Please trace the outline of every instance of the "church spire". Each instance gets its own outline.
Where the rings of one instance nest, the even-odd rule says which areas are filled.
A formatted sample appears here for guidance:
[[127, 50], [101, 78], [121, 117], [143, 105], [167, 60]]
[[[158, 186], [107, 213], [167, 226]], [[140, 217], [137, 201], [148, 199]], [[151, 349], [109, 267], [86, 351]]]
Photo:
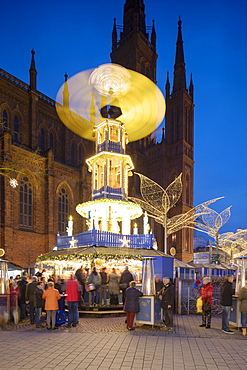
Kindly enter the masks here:
[[194, 85], [192, 79], [192, 74], [191, 72], [190, 78], [189, 93], [192, 99], [193, 102], [194, 96]]
[[112, 51], [116, 50], [117, 48], [117, 33], [116, 22], [116, 18], [114, 18], [114, 22], [112, 34]]
[[169, 72], [167, 72], [166, 85], [165, 83], [166, 98], [166, 102], [170, 97], [170, 87], [169, 76]]
[[145, 6], [143, 2], [143, 0], [126, 0], [126, 2], [124, 6], [123, 29], [123, 37], [134, 32], [140, 32], [147, 37], [146, 29], [145, 16]]
[[35, 60], [34, 58], [35, 52], [32, 48], [31, 52], [32, 56], [31, 61], [29, 72], [30, 78], [30, 90], [36, 90], [36, 79], [37, 73], [35, 65]]
[[176, 53], [174, 69], [174, 71], [173, 93], [174, 93], [178, 91], [182, 91], [186, 90], [186, 82], [185, 69], [184, 54], [183, 47], [182, 32], [181, 28], [182, 22], [179, 16], [178, 27], [178, 34], [176, 46]]
[[65, 108], [69, 108], [69, 99], [70, 95], [68, 85], [68, 75], [66, 72], [64, 75], [65, 82], [64, 80], [64, 89], [62, 93], [63, 97], [63, 105]]
[[[111, 59], [112, 63], [120, 64], [124, 67], [141, 73], [149, 78], [156, 83], [156, 64], [158, 56], [156, 53], [156, 34], [154, 24], [150, 27], [146, 28], [145, 13], [145, 6], [143, 0], [125, 0], [123, 20], [123, 26], [118, 25], [114, 19], [114, 23], [112, 37], [112, 46]], [[152, 34], [148, 34], [150, 30]]]
[[156, 21], [152, 20], [152, 27], [151, 38], [151, 42], [155, 49], [156, 49], [156, 35], [155, 26], [155, 22]]

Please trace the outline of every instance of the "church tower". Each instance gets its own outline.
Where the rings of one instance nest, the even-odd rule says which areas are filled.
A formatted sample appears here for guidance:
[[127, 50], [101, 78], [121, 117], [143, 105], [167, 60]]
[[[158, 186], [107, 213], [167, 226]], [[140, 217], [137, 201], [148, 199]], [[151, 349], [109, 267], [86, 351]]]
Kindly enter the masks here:
[[[142, 0], [126, 0], [124, 7], [123, 26], [116, 26], [116, 19], [114, 19], [114, 24], [112, 34], [112, 48], [111, 59], [112, 63], [120, 64], [126, 68], [139, 72], [150, 78], [152, 81], [156, 83], [156, 62], [157, 58], [156, 49], [156, 36], [154, 20], [152, 26], [147, 27], [145, 19], [145, 6]], [[119, 40], [118, 37], [118, 31], [120, 31]]]
[[[170, 216], [186, 212], [193, 207], [194, 179], [194, 157], [193, 153], [194, 147], [194, 107], [193, 98], [194, 88], [191, 75], [188, 90], [186, 84], [186, 75], [182, 35], [182, 22], [179, 18], [178, 25], [178, 31], [174, 69], [174, 74], [172, 91], [170, 93], [170, 84], [168, 74], [165, 88], [166, 92], [166, 108], [165, 129], [166, 141], [165, 154], [167, 158], [167, 170], [169, 183], [173, 181], [175, 176], [177, 176], [182, 172], [183, 193], [176, 207], [171, 210]], [[168, 238], [168, 246], [176, 248], [177, 253], [176, 258], [181, 259], [186, 262], [190, 261], [193, 250], [193, 230], [185, 228]]]
[[[165, 127], [163, 131], [162, 140], [158, 143], [149, 136], [143, 139], [128, 145], [128, 150], [133, 160], [136, 172], [141, 172], [155, 181], [165, 188], [182, 172], [183, 192], [181, 198], [176, 207], [171, 210], [169, 216], [186, 212], [193, 207], [194, 169], [193, 153], [194, 139], [194, 107], [193, 98], [194, 88], [191, 76], [189, 87], [186, 86], [186, 75], [182, 34], [182, 23], [179, 19], [174, 70], [173, 84], [171, 86], [168, 73], [165, 87], [166, 107]], [[118, 26], [115, 19], [112, 34], [112, 49], [111, 58], [112, 62], [142, 73], [156, 83], [156, 65], [157, 61], [156, 44], [156, 34], [154, 20], [151, 27], [146, 27], [145, 16], [145, 6], [143, 0], [126, 0], [124, 7], [123, 26]], [[175, 234], [168, 237], [167, 246], [168, 254], [171, 247], [175, 247], [177, 252], [175, 257], [189, 263], [193, 258], [193, 231], [189, 229], [183, 229]], [[151, 221], [151, 225], [158, 243], [159, 249], [163, 250], [164, 242], [164, 234], [161, 226]], [[135, 177], [130, 182], [130, 195], [137, 196], [139, 184]]]

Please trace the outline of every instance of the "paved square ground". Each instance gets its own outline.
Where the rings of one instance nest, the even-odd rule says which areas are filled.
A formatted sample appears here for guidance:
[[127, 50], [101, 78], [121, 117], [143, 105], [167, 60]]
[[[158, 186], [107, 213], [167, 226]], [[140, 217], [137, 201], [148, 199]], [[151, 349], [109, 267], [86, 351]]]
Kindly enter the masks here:
[[124, 317], [94, 318], [80, 318], [80, 324], [74, 328], [61, 327], [54, 331], [49, 331], [45, 328], [39, 329], [27, 322], [22, 323], [18, 326], [10, 325], [0, 330], [0, 340], [1, 348], [0, 369], [17, 370], [21, 369], [39, 370], [44, 369], [61, 370], [65, 369], [70, 370], [78, 369], [101, 370], [130, 370], [151, 369], [156, 370], [165, 369], [169, 370], [216, 369], [240, 369], [247, 370], [247, 337], [242, 336], [240, 331], [234, 328], [234, 335], [225, 334], [221, 330], [221, 317], [213, 317], [211, 329], [200, 328], [201, 318], [195, 314], [185, 316], [175, 316], [175, 324], [173, 333], [168, 332], [161, 326], [154, 327], [138, 325], [134, 331], [127, 331], [124, 321]]

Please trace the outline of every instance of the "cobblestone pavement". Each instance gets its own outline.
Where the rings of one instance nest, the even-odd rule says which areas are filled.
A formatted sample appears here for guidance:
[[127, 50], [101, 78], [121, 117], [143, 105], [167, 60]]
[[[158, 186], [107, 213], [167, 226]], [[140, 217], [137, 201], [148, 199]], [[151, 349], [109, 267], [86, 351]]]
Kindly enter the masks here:
[[[219, 337], [225, 338], [230, 336], [221, 331], [221, 316], [216, 316], [212, 318], [212, 322], [211, 329], [200, 328], [201, 320], [201, 315], [174, 315], [174, 328], [172, 332], [166, 330], [162, 324], [154, 325], [156, 326], [137, 324], [136, 326], [136, 330], [131, 333], [133, 335], [148, 335], [159, 336], [170, 335], [182, 337], [184, 336], [189, 337], [204, 337], [208, 338]], [[58, 328], [57, 332], [82, 333], [126, 333], [125, 315], [121, 317], [108, 317], [96, 318], [80, 317], [79, 325], [76, 327], [67, 328], [65, 325]], [[30, 331], [41, 332], [46, 331], [45, 320], [44, 314], [42, 317], [42, 328], [37, 329], [35, 325], [31, 325], [28, 319], [15, 326], [13, 323], [8, 325], [3, 328], [4, 331], [14, 331], [23, 332]], [[241, 332], [233, 328], [236, 337], [240, 340], [247, 340], [247, 336], [246, 338], [242, 336]]]
[[91, 370], [138, 370], [142, 369], [147, 370], [166, 370], [219, 369], [226, 370], [247, 369], [247, 337], [242, 336], [240, 331], [234, 328], [234, 335], [225, 334], [221, 330], [221, 317], [213, 317], [211, 329], [200, 328], [201, 317], [196, 315], [186, 315], [181, 316], [175, 315], [175, 324], [173, 333], [168, 332], [161, 326], [137, 325], [134, 331], [128, 332], [124, 321], [126, 317], [86, 318], [81, 316], [79, 326], [70, 328], [61, 327], [57, 330], [49, 331], [45, 328], [38, 329], [26, 320], [18, 325], [8, 325], [0, 330], [0, 341], [1, 347], [0, 370], [6, 370], [39, 370], [43, 369], [62, 370], [86, 369]]

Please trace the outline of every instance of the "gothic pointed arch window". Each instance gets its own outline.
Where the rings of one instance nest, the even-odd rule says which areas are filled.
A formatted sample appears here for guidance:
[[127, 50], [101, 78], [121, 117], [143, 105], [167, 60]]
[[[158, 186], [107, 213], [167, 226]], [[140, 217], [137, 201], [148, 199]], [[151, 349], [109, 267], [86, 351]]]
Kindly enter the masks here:
[[175, 140], [178, 141], [179, 139], [179, 130], [180, 132], [179, 123], [179, 109], [177, 106], [176, 113], [176, 125]]
[[83, 146], [81, 145], [79, 145], [78, 152], [78, 164], [83, 164], [83, 157], [84, 153]]
[[74, 165], [76, 164], [76, 145], [73, 141], [71, 144], [71, 164]]
[[19, 119], [18, 115], [15, 115], [14, 118], [14, 127], [13, 136], [13, 140], [15, 143], [19, 143]]
[[9, 126], [9, 117], [8, 113], [6, 109], [4, 109], [2, 113], [2, 120], [4, 128], [8, 128]]
[[171, 140], [173, 144], [175, 141], [175, 111], [173, 108], [172, 113], [172, 117], [171, 122], [172, 126], [171, 124], [172, 137]]
[[41, 151], [45, 151], [45, 131], [43, 127], [42, 127], [40, 131], [40, 147]]
[[186, 204], [188, 204], [189, 206], [190, 202], [190, 177], [188, 173], [186, 176]]
[[65, 188], [64, 187], [59, 191], [58, 198], [58, 232], [61, 233], [65, 233], [67, 225], [69, 213], [69, 196]]
[[52, 132], [50, 132], [49, 137], [49, 146], [54, 152], [54, 136]]
[[151, 80], [151, 72], [150, 65], [147, 65], [146, 68], [146, 76], [150, 78]]
[[32, 227], [33, 223], [33, 191], [32, 184], [28, 177], [23, 177], [21, 181], [20, 180], [19, 193], [19, 222], [20, 226], [27, 227]]
[[143, 59], [140, 64], [140, 72], [145, 75], [146, 72], [145, 63]]

